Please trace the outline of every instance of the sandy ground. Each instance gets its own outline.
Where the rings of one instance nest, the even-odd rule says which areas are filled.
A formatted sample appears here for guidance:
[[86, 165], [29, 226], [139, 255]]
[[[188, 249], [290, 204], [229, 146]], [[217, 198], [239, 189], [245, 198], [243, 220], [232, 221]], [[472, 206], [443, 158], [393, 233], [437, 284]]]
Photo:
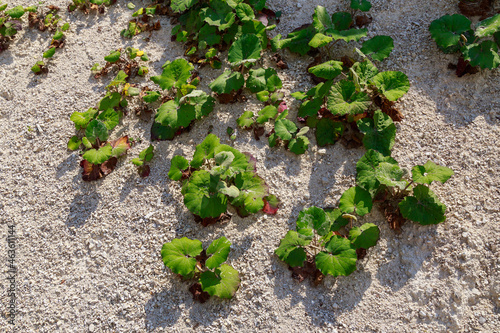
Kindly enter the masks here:
[[[499, 225], [500, 181], [500, 70], [459, 78], [445, 67], [455, 57], [439, 53], [427, 30], [431, 21], [443, 15], [459, 12], [455, 1], [426, 0], [421, 2], [372, 0], [370, 35], [381, 34], [393, 36], [396, 45], [391, 58], [378, 66], [384, 70], [401, 70], [408, 75], [412, 87], [400, 104], [406, 117], [399, 125], [393, 156], [406, 168], [431, 160], [454, 169], [455, 175], [446, 184], [431, 186], [448, 208], [446, 223], [436, 226], [421, 226], [408, 222], [399, 236], [392, 231], [377, 210], [364, 220], [380, 225], [381, 239], [350, 277], [328, 278], [317, 288], [293, 280], [286, 266], [272, 254], [304, 206], [335, 206], [342, 192], [354, 184], [355, 164], [365, 150], [347, 150], [339, 144], [318, 150], [311, 134], [312, 149], [299, 157], [280, 148], [270, 149], [265, 141], [256, 141], [249, 132], [240, 131], [234, 146], [257, 157], [257, 170], [284, 203], [277, 216], [257, 215], [206, 228], [201, 227], [183, 205], [179, 183], [167, 180], [171, 157], [180, 153], [190, 158], [196, 145], [208, 134], [210, 124], [223, 143], [230, 143], [226, 130], [244, 110], [258, 110], [259, 104], [252, 100], [247, 105], [216, 106], [215, 112], [173, 141], [157, 143], [150, 178], [141, 179], [129, 161], [148, 145], [150, 124], [129, 116], [112, 136], [126, 134], [143, 139], [105, 180], [86, 184], [81, 180], [78, 154], [66, 150], [66, 140], [75, 133], [69, 117], [72, 112], [86, 110], [102, 98], [108, 79], [94, 80], [89, 68], [112, 50], [129, 45], [148, 51], [153, 75], [160, 72], [161, 64], [182, 55], [182, 45], [170, 42], [170, 26], [167, 18], [148, 44], [140, 36], [128, 41], [118, 35], [132, 14], [121, 0], [104, 15], [63, 14], [71, 24], [66, 47], [56, 53], [47, 76], [33, 76], [29, 69], [49, 45], [49, 34], [26, 29], [0, 58], [0, 249], [0, 332], [15, 331], [7, 322], [6, 243], [8, 221], [16, 224], [17, 304], [16, 332], [368, 332], [495, 332], [500, 326]], [[241, 273], [242, 285], [232, 301], [213, 299], [204, 304], [194, 303], [185, 284], [164, 268], [159, 254], [163, 243], [177, 237], [200, 238], [205, 245], [224, 234], [234, 245], [228, 261]], [[284, 11], [277, 32], [284, 34], [309, 21], [316, 5], [323, 5], [330, 11], [347, 8], [348, 1], [269, 1], [270, 8]], [[280, 72], [286, 94], [312, 86], [303, 68], [313, 59], [283, 53], [291, 68]], [[222, 71], [202, 70], [203, 88]], [[287, 96], [293, 116], [299, 105]], [[29, 1], [13, 0], [8, 3], [28, 5]], [[64, 8], [67, 1], [50, 1]]]

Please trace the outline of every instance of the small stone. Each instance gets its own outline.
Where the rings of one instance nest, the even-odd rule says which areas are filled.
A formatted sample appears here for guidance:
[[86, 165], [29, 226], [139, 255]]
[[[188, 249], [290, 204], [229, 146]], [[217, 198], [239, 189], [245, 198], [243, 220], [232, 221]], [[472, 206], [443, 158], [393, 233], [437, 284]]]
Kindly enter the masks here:
[[427, 315], [422, 309], [419, 313], [419, 315], [421, 318], [425, 318]]
[[90, 332], [94, 332], [95, 328], [93, 324], [90, 324], [89, 326], [89, 330]]
[[486, 321], [486, 319], [485, 318], [481, 316], [478, 320], [480, 324], [484, 324]]
[[318, 154], [323, 155], [327, 154], [326, 153], [326, 149], [319, 149], [318, 152]]

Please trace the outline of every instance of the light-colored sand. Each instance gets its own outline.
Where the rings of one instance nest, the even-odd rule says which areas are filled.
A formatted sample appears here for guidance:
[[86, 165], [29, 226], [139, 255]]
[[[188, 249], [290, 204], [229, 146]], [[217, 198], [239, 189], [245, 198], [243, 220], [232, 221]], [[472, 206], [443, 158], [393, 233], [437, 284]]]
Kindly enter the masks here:
[[[25, 30], [0, 58], [0, 266], [0, 332], [9, 332], [5, 308], [8, 300], [5, 280], [7, 220], [15, 221], [17, 233], [18, 305], [16, 332], [186, 332], [195, 329], [200, 332], [495, 332], [500, 326], [499, 226], [500, 187], [500, 70], [459, 78], [445, 67], [456, 57], [439, 53], [427, 30], [431, 21], [445, 14], [459, 12], [455, 0], [397, 1], [374, 0], [369, 35], [382, 34], [393, 36], [396, 45], [390, 59], [378, 66], [384, 70], [401, 70], [409, 76], [412, 88], [400, 104], [406, 117], [399, 125], [393, 155], [406, 169], [430, 160], [453, 169], [456, 174], [444, 185], [431, 186], [448, 208], [448, 221], [435, 227], [406, 223], [400, 236], [391, 231], [379, 212], [374, 212], [366, 219], [380, 225], [381, 239], [350, 277], [328, 278], [317, 288], [293, 280], [286, 266], [272, 254], [279, 241], [292, 226], [300, 210], [311, 205], [335, 206], [342, 192], [354, 184], [355, 164], [365, 150], [347, 150], [339, 144], [318, 150], [311, 134], [312, 148], [302, 157], [254, 140], [250, 132], [240, 131], [234, 146], [257, 157], [257, 170], [284, 204], [276, 217], [259, 214], [243, 219], [235, 216], [230, 223], [202, 228], [183, 205], [179, 184], [167, 179], [171, 158], [179, 153], [191, 158], [195, 145], [207, 135], [210, 124], [224, 143], [229, 143], [226, 126], [236, 127], [235, 121], [244, 109], [258, 110], [259, 104], [252, 100], [246, 105], [216, 106], [215, 112], [173, 141], [157, 143], [150, 178], [140, 179], [130, 161], [148, 144], [150, 124], [129, 116], [123, 122], [122, 131], [113, 131], [113, 138], [122, 133], [145, 140], [133, 149], [111, 175], [101, 181], [86, 184], [81, 180], [78, 154], [66, 151], [66, 142], [74, 132], [69, 116], [74, 110], [85, 111], [103, 97], [108, 79], [94, 80], [89, 68], [115, 48], [133, 45], [149, 52], [153, 75], [159, 73], [162, 63], [182, 55], [182, 45], [170, 42], [170, 26], [167, 18], [162, 19], [162, 27], [147, 44], [140, 36], [128, 41], [119, 36], [131, 14], [123, 1], [109, 9], [106, 14], [86, 16], [78, 12], [64, 16], [72, 24], [65, 49], [57, 52], [47, 76], [33, 76], [29, 69], [49, 45], [49, 33]], [[201, 239], [206, 244], [223, 234], [234, 243], [229, 262], [241, 272], [242, 285], [232, 301], [213, 299], [204, 304], [193, 303], [187, 284], [180, 281], [161, 263], [160, 250], [163, 243], [182, 236]], [[284, 34], [309, 21], [316, 5], [323, 5], [330, 11], [347, 8], [349, 1], [269, 1], [269, 6], [284, 13], [277, 31]], [[312, 85], [303, 69], [312, 59], [283, 53], [291, 69], [279, 72], [287, 94]], [[203, 90], [222, 71], [201, 70]], [[287, 96], [292, 115], [296, 114], [298, 104]], [[65, 8], [66, 0], [49, 2]], [[8, 3], [28, 5], [28, 1], [15, 0]]]

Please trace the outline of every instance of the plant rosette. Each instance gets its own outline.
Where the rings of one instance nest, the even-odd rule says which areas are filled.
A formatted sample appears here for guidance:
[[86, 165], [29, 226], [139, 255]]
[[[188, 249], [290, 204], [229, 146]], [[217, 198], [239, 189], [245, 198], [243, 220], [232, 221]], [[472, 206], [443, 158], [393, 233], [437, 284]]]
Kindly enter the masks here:
[[8, 4], [3, 4], [0, 0], [0, 53], [8, 48], [10, 40], [14, 38], [17, 33], [23, 28], [22, 23], [22, 16], [27, 12], [31, 13], [37, 11], [37, 6], [22, 7], [21, 5], [8, 9]]
[[149, 60], [147, 53], [137, 48], [127, 47], [125, 50], [119, 49], [110, 52], [104, 59], [106, 63], [103, 68], [99, 63], [96, 63], [92, 66], [91, 71], [96, 79], [106, 75], [113, 70], [123, 71], [130, 79], [137, 75], [145, 77], [149, 73], [149, 69], [146, 64]]
[[71, 2], [68, 6], [68, 11], [70, 12], [75, 11], [77, 8], [86, 14], [88, 14], [92, 11], [98, 12], [98, 13], [102, 14], [105, 12], [105, 8], [114, 4], [118, 1], [116, 0], [71, 0]]
[[289, 231], [281, 241], [279, 246], [274, 253], [283, 261], [288, 264], [292, 272], [292, 277], [300, 282], [310, 276], [315, 286], [322, 282], [326, 274], [334, 277], [351, 275], [356, 269], [356, 263], [358, 259], [362, 259], [366, 254], [366, 250], [376, 245], [379, 238], [379, 228], [374, 224], [368, 223], [352, 227], [352, 220], [358, 221], [354, 214], [361, 216], [366, 214], [371, 208], [371, 198], [356, 188], [352, 188], [344, 193], [341, 199], [339, 208], [326, 210], [312, 206], [300, 212], [296, 222], [296, 231]]
[[[396, 129], [393, 121], [398, 121], [402, 119], [402, 114], [394, 105], [409, 89], [409, 80], [404, 73], [397, 71], [380, 72], [370, 60], [366, 59], [362, 62], [356, 62], [349, 67], [344, 66], [342, 62], [332, 60], [309, 68], [309, 72], [326, 80], [305, 92], [295, 92], [291, 96], [301, 101], [298, 113], [298, 120], [305, 123], [311, 128], [315, 128], [316, 141], [319, 146], [336, 143], [343, 137], [347, 145], [357, 147], [361, 143], [368, 149], [375, 149], [389, 156], [395, 139]], [[334, 80], [342, 73], [345, 78], [339, 80]]]
[[230, 218], [227, 212], [228, 204], [234, 207], [239, 215], [243, 217], [263, 211], [268, 214], [276, 214], [279, 203], [274, 195], [269, 194], [268, 187], [264, 180], [255, 173], [255, 162], [251, 155], [242, 153], [228, 145], [220, 144], [219, 138], [210, 133], [201, 144], [197, 145], [191, 162], [180, 156], [173, 156], [168, 176], [172, 180], [178, 181], [182, 180], [183, 184], [181, 193], [184, 198], [184, 204], [201, 222], [205, 226]]
[[193, 299], [203, 303], [207, 301], [211, 296], [215, 296], [225, 299], [231, 299], [239, 288], [240, 282], [239, 272], [231, 266], [225, 263], [229, 255], [231, 243], [225, 237], [221, 237], [213, 241], [205, 251], [203, 248], [202, 242], [196, 239], [192, 240], [184, 237], [164, 244], [161, 251], [162, 259], [166, 267], [170, 268], [172, 272], [179, 275], [185, 280], [197, 280], [197, 282], [188, 289], [193, 295]]

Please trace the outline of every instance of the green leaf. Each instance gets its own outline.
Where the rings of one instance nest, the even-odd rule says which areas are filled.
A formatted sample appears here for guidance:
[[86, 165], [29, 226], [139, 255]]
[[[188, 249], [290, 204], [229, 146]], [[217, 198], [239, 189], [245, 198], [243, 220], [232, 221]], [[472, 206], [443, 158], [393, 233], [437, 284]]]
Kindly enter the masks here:
[[210, 269], [213, 269], [220, 266], [220, 265], [227, 260], [230, 250], [231, 242], [224, 236], [220, 238], [213, 241], [208, 248], [206, 252], [207, 255], [213, 254], [205, 261], [205, 266]]
[[316, 33], [314, 28], [312, 25], [305, 28], [288, 34], [286, 39], [281, 40], [276, 43], [278, 48], [289, 48], [290, 52], [297, 53], [304, 55], [308, 53], [311, 48], [308, 44]]
[[195, 90], [181, 98], [180, 103], [184, 102], [194, 106], [195, 109], [196, 119], [200, 119], [204, 116], [206, 116], [212, 112], [214, 108], [215, 103], [215, 99], [206, 93], [200, 90]]
[[78, 149], [82, 143], [78, 136], [72, 136], [68, 142], [67, 147], [70, 150], [74, 151]]
[[350, 28], [353, 23], [352, 15], [350, 13], [346, 12], [337, 12], [332, 15], [332, 22], [334, 26], [333, 30], [339, 30], [337, 31], [347, 30]]
[[115, 51], [111, 52], [108, 56], [104, 57], [104, 61], [105, 60], [108, 62], [113, 63], [117, 62], [120, 59], [121, 53], [120, 49]]
[[112, 142], [112, 144], [113, 149], [112, 150], [112, 156], [117, 157], [117, 158], [125, 154], [131, 147], [129, 141], [128, 136], [124, 136]]
[[245, 3], [241, 3], [237, 5], [235, 9], [237, 14], [241, 21], [245, 22], [246, 21], [250, 21], [256, 18], [253, 10], [251, 6]]
[[120, 70], [117, 74], [117, 75], [113, 80], [106, 88], [108, 89], [111, 87], [115, 86], [119, 86], [121, 84], [125, 84], [126, 82], [126, 78], [129, 76], [122, 70]]
[[282, 82], [278, 76], [275, 70], [271, 68], [263, 69], [265, 68], [254, 69], [249, 70], [249, 76], [246, 83], [246, 87], [249, 88], [252, 93], [255, 93], [263, 91], [267, 91], [272, 92], [282, 87]]
[[49, 58], [53, 57], [53, 56], [55, 53], [56, 48], [54, 47], [52, 47], [47, 50], [47, 51], [43, 53], [43, 58]]
[[259, 115], [256, 120], [258, 122], [256, 123], [262, 124], [266, 122], [270, 119], [273, 119], [278, 113], [278, 111], [276, 107], [272, 105], [268, 105], [258, 112], [258, 116]]
[[275, 250], [275, 254], [283, 261], [292, 267], [302, 267], [304, 262], [306, 259], [306, 253], [303, 247], [307, 246], [311, 241], [305, 238], [296, 231], [289, 231], [281, 241], [279, 247]]
[[105, 124], [99, 120], [93, 119], [95, 120], [90, 121], [90, 122], [86, 128], [85, 135], [89, 141], [93, 144], [95, 143], [98, 138], [102, 143], [108, 139], [108, 130]]
[[444, 222], [446, 218], [445, 214], [446, 206], [440, 202], [436, 195], [426, 186], [418, 184], [413, 190], [413, 196], [406, 196], [399, 204], [400, 212], [404, 218], [417, 222], [423, 225], [436, 224]]
[[417, 165], [412, 168], [412, 178], [415, 183], [426, 184], [430, 184], [434, 181], [438, 181], [444, 183], [455, 173], [449, 168], [437, 165], [433, 161], [429, 161], [422, 165]]
[[232, 72], [231, 70], [227, 70], [208, 85], [210, 89], [218, 94], [226, 94], [238, 90], [242, 88], [245, 82], [243, 75], [239, 72]]
[[328, 144], [333, 144], [341, 138], [343, 134], [344, 130], [344, 126], [342, 122], [337, 121], [327, 118], [323, 118], [317, 123], [316, 130], [316, 137], [318, 146], [325, 146]]
[[386, 114], [379, 110], [374, 113], [373, 119], [365, 118], [358, 120], [357, 124], [360, 131], [365, 134], [363, 139], [363, 143], [366, 149], [373, 149], [378, 151], [387, 156], [391, 154], [391, 150], [395, 142], [396, 128], [391, 118]]
[[261, 91], [257, 93], [256, 92], [256, 96], [259, 101], [264, 102], [264, 103], [268, 101], [270, 97], [268, 91], [264, 90], [265, 91]]
[[172, 140], [175, 136], [176, 133], [178, 129], [175, 129], [169, 126], [165, 126], [160, 123], [155, 121], [152, 126], [151, 129], [151, 140], [160, 140], [158, 141], [166, 140]]
[[349, 240], [335, 234], [325, 246], [327, 252], [322, 251], [317, 254], [315, 258], [316, 267], [325, 275], [329, 274], [333, 276], [345, 276], [349, 275], [356, 270], [356, 264], [357, 258], [356, 251]]
[[331, 228], [330, 231], [333, 232], [337, 231], [349, 224], [349, 219], [343, 217], [344, 213], [338, 208], [331, 210], [325, 210], [325, 211], [332, 222]]
[[142, 166], [144, 165], [144, 161], [139, 158], [135, 158], [131, 160], [132, 163], [137, 166]]
[[484, 20], [479, 22], [476, 26], [475, 36], [480, 38], [490, 36], [499, 31], [500, 31], [500, 14], [497, 14]]
[[287, 119], [280, 119], [282, 120], [277, 120], [275, 123], [275, 132], [283, 141], [291, 140], [293, 136], [297, 131], [297, 126], [291, 121]]
[[398, 165], [394, 165], [393, 163], [381, 162], [377, 167], [375, 171], [375, 177], [380, 183], [389, 187], [397, 187], [402, 190], [405, 189], [408, 184], [407, 180], [402, 179], [405, 173]]
[[57, 31], [53, 36], [53, 40], [58, 40], [62, 38], [63, 36], [64, 38], [64, 33], [61, 31]]
[[204, 21], [208, 23], [209, 25], [218, 27], [219, 31], [223, 31], [230, 27], [235, 21], [236, 16], [231, 7], [227, 4], [226, 0], [211, 0], [209, 6], [201, 9], [201, 12], [204, 17]]
[[168, 90], [172, 88], [172, 87], [179, 88], [184, 84], [186, 84], [191, 75], [191, 71], [195, 68], [192, 64], [183, 58], [180, 58], [175, 60], [166, 66], [163, 70], [162, 74], [158, 76], [151, 77], [151, 80], [162, 88], [162, 90]]
[[91, 108], [90, 108], [85, 112], [80, 112], [76, 111], [70, 116], [70, 120], [74, 122], [77, 129], [84, 128], [86, 127], [89, 122], [93, 119], [94, 119], [98, 112], [98, 110]]
[[198, 0], [172, 0], [171, 3], [171, 7], [173, 11], [178, 13], [183, 12], [198, 3]]
[[367, 29], [365, 28], [361, 29], [357, 29], [353, 28], [355, 29], [343, 30], [333, 30], [328, 33], [336, 40], [343, 40], [347, 42], [352, 41], [358, 41], [362, 38], [367, 36]]
[[100, 115], [96, 118], [103, 122], [108, 130], [109, 131], [113, 130], [118, 124], [120, 119], [120, 115], [112, 109], [107, 109], [107, 110], [99, 114]]
[[199, 31], [198, 40], [199, 42], [198, 46], [201, 50], [205, 49], [208, 44], [210, 46], [221, 43], [221, 36], [217, 34], [217, 27], [208, 25], [209, 24], [205, 24]]
[[161, 95], [159, 92], [155, 91], [146, 91], [145, 94], [147, 95], [143, 96], [143, 100], [147, 103], [152, 103], [158, 100], [161, 96]]
[[238, 127], [239, 126], [243, 128], [250, 128], [254, 123], [253, 117], [254, 115], [252, 111], [245, 111], [237, 120]]
[[217, 192], [217, 186], [219, 182], [219, 176], [212, 176], [208, 171], [200, 170], [193, 173], [186, 185], [184, 197], [184, 203], [188, 209], [190, 211], [194, 214], [200, 216], [201, 218], [212, 217], [218, 217], [227, 210], [227, 198], [224, 194]]
[[401, 97], [408, 92], [410, 85], [408, 78], [405, 74], [399, 71], [386, 71], [378, 74], [372, 79], [373, 84], [377, 87], [380, 92], [390, 101], [396, 101]]
[[196, 119], [196, 112], [194, 106], [187, 104], [183, 104], [179, 106], [175, 100], [171, 100], [161, 105], [155, 117], [155, 121], [160, 123], [165, 126], [169, 126], [173, 128], [188, 127], [192, 121]]
[[98, 109], [103, 111], [104, 110], [113, 109], [119, 105], [122, 97], [120, 93], [116, 92], [110, 94], [109, 93], [100, 101], [98, 105]]
[[378, 227], [374, 224], [370, 223], [366, 223], [359, 227], [353, 227], [349, 232], [349, 239], [356, 248], [360, 248], [367, 249], [371, 247], [375, 246], [379, 238], [380, 231]]
[[309, 43], [307, 44], [313, 48], [319, 48], [327, 45], [334, 40], [332, 39], [334, 38], [325, 35], [321, 33], [316, 33]]
[[287, 148], [292, 152], [298, 155], [302, 154], [306, 153], [305, 152], [308, 148], [309, 142], [310, 144], [309, 140], [306, 136], [300, 135], [302, 136], [296, 136], [295, 138], [291, 139], [289, 143]]
[[237, 173], [245, 171], [252, 171], [253, 173], [254, 168], [253, 164], [249, 163], [249, 157], [230, 146], [222, 144], [215, 147], [214, 152], [214, 157], [223, 152], [230, 152], [235, 157], [232, 161], [229, 169], [225, 173], [220, 176], [224, 178], [233, 177]]
[[187, 277], [194, 273], [197, 263], [196, 256], [200, 255], [203, 250], [202, 243], [198, 240], [192, 240], [185, 237], [179, 239], [174, 239], [170, 242], [163, 245], [161, 252], [162, 259], [165, 265], [171, 269], [175, 273]]
[[263, 179], [258, 176], [253, 172], [248, 171], [246, 172], [242, 172], [236, 175], [234, 182], [235, 186], [240, 190], [239, 196], [231, 200], [231, 204], [239, 210], [239, 214], [243, 216], [248, 215], [248, 213], [256, 213], [264, 208], [264, 204], [263, 200], [268, 194], [267, 187]]
[[228, 53], [228, 61], [234, 66], [238, 66], [242, 64], [250, 62], [254, 62], [261, 57], [262, 46], [259, 37], [254, 34], [245, 34], [236, 40], [231, 46]]
[[214, 152], [216, 147], [220, 145], [220, 141], [218, 137], [213, 134], [209, 134], [204, 140], [203, 142], [196, 146], [195, 152], [192, 160], [190, 164], [192, 168], [199, 169], [206, 159], [214, 158]]
[[497, 68], [500, 64], [500, 57], [498, 53], [498, 48], [495, 42], [490, 40], [486, 40], [479, 44], [473, 44], [466, 46], [463, 50], [464, 59], [470, 61], [470, 66], [479, 66], [484, 69], [485, 67], [490, 69]]
[[355, 212], [358, 216], [363, 216], [367, 214], [371, 211], [372, 207], [372, 199], [370, 193], [364, 189], [358, 186], [352, 187], [345, 191], [342, 195], [339, 202], [339, 206], [340, 210], [344, 213], [351, 213]]
[[168, 177], [172, 180], [177, 181], [182, 179], [182, 171], [187, 170], [189, 167], [189, 162], [182, 156], [174, 156], [171, 161], [171, 164], [170, 169], [168, 173]]
[[398, 162], [389, 156], [385, 156], [381, 153], [375, 150], [369, 149], [367, 151], [356, 164], [356, 169], [357, 173], [356, 180], [356, 184], [361, 187], [370, 192], [373, 196], [379, 188], [380, 184], [376, 176], [376, 170], [378, 166], [382, 163], [389, 164], [394, 166], [398, 166]]
[[338, 61], [335, 61], [331, 60], [333, 61], [328, 61], [319, 65], [311, 67], [308, 69], [309, 73], [310, 73], [318, 77], [323, 78], [329, 80], [331, 80], [335, 78], [343, 71], [342, 62]]
[[370, 2], [366, 0], [351, 0], [351, 8], [355, 10], [359, 10], [364, 12], [369, 11], [372, 6]]
[[83, 154], [82, 158], [86, 160], [92, 164], [101, 164], [108, 160], [112, 155], [112, 148], [109, 144], [103, 147], [102, 147], [97, 150], [95, 149], [91, 149], [87, 151]]
[[372, 38], [364, 42], [361, 51], [366, 55], [370, 55], [373, 60], [381, 61], [388, 57], [392, 51], [394, 47], [394, 43], [392, 37], [388, 36], [380, 35]]
[[136, 7], [135, 4], [129, 2], [127, 5], [127, 8], [131, 10], [132, 10]]
[[357, 88], [361, 89], [361, 87], [367, 86], [370, 81], [379, 73], [378, 69], [374, 66], [372, 62], [367, 59], [362, 62], [357, 62], [349, 69], [350, 75], [354, 81], [358, 86]]
[[438, 47], [447, 52], [455, 52], [459, 49], [458, 45], [461, 38], [461, 35], [471, 31], [470, 27], [472, 22], [465, 16], [458, 14], [454, 14], [452, 15], [445, 15], [438, 19], [431, 22], [429, 30]]
[[23, 7], [23, 6], [20, 5], [6, 11], [5, 14], [9, 15], [10, 17], [15, 19], [20, 18], [24, 15], [25, 11]]
[[323, 34], [326, 30], [335, 28], [334, 23], [333, 25], [332, 20], [324, 6], [317, 6], [313, 15], [313, 25], [317, 33]]
[[304, 117], [315, 116], [321, 108], [324, 103], [323, 99], [321, 98], [313, 98], [315, 99], [308, 100], [302, 103], [299, 108], [298, 116], [300, 117]]
[[353, 115], [365, 112], [371, 103], [370, 97], [364, 92], [357, 93], [355, 85], [352, 81], [343, 80], [333, 85], [327, 98], [327, 106], [330, 112], [335, 115]]
[[214, 272], [208, 271], [201, 273], [200, 279], [200, 283], [202, 287], [202, 290], [208, 292], [212, 296], [217, 296], [223, 298], [230, 299], [234, 295], [238, 288], [240, 283], [240, 279], [237, 271], [233, 268], [227, 264], [223, 264], [218, 268], [216, 268]]
[[89, 140], [85, 137], [82, 138], [82, 144], [86, 147], [84, 148], [91, 149], [92, 147], [92, 145]]
[[[218, 184], [217, 190], [218, 192], [228, 196], [232, 198], [234, 198], [238, 197], [240, 192], [238, 188], [237, 187], [233, 185], [229, 186], [227, 186], [227, 183], [223, 181], [219, 181], [219, 186]], [[214, 170], [215, 169], [212, 169], [212, 173]]]
[[151, 161], [154, 156], [154, 146], [153, 146], [150, 144], [147, 148], [141, 151], [139, 155], [139, 158], [147, 162]]
[[62, 31], [66, 31], [69, 30], [70, 26], [69, 23], [64, 23], [62, 27], [61, 28]]
[[313, 206], [311, 208], [305, 209], [300, 212], [296, 222], [297, 228], [297, 232], [301, 234], [308, 235], [301, 232], [301, 230], [305, 228], [308, 229], [315, 229], [318, 235], [323, 236], [329, 233], [331, 226], [331, 222], [332, 222], [323, 209]]

